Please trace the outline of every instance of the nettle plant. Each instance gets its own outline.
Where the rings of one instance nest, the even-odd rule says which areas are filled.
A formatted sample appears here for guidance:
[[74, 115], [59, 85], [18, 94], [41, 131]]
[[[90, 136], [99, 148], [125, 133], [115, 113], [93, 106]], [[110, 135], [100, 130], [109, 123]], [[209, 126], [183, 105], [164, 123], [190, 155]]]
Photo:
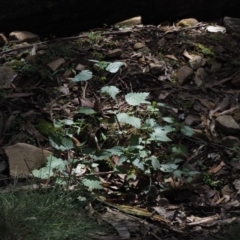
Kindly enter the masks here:
[[[153, 176], [158, 173], [167, 178], [171, 176], [175, 179], [183, 179], [189, 182], [192, 180], [192, 176], [197, 173], [186, 166], [182, 168], [181, 163], [188, 154], [188, 150], [186, 146], [181, 144], [177, 145], [171, 143], [172, 138], [187, 136], [192, 136], [193, 132], [191, 128], [180, 123], [171, 117], [162, 117], [159, 108], [169, 107], [161, 103], [145, 101], [149, 93], [144, 92], [138, 93], [129, 93], [124, 96], [124, 100], [116, 97], [120, 91], [116, 86], [106, 86], [101, 89], [101, 94], [109, 97], [109, 101], [115, 106], [112, 109], [100, 114], [94, 110], [88, 107], [83, 107], [76, 113], [86, 116], [81, 119], [82, 123], [66, 120], [61, 121], [62, 126], [74, 127], [80, 135], [83, 127], [88, 121], [88, 117], [92, 118], [96, 118], [99, 125], [105, 125], [105, 131], [93, 137], [96, 147], [89, 147], [87, 139], [78, 147], [73, 141], [73, 135], [68, 132], [66, 136], [49, 135], [50, 144], [56, 149], [62, 151], [71, 151], [76, 158], [65, 160], [52, 156], [48, 157], [48, 161], [45, 167], [31, 173], [36, 177], [46, 179], [55, 176], [57, 183], [64, 184], [69, 186], [77, 179], [81, 179], [81, 183], [85, 186], [92, 189], [99, 189], [103, 188], [99, 170], [102, 165], [108, 166], [108, 172], [112, 174], [125, 174], [125, 181], [127, 185], [143, 176], [150, 178], [152, 183]], [[88, 80], [91, 72], [86, 70], [76, 78]], [[127, 109], [124, 113], [117, 102], [121, 99], [121, 105], [125, 104]], [[160, 184], [156, 182], [155, 185]]]

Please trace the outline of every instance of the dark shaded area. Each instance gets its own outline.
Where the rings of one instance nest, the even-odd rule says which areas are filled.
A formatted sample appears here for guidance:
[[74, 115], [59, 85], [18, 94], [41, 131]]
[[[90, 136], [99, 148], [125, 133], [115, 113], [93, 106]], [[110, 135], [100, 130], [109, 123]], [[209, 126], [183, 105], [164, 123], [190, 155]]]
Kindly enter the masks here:
[[0, 21], [1, 31], [7, 33], [16, 30], [28, 30], [39, 34], [42, 36], [47, 36], [54, 33], [58, 36], [65, 36], [71, 34], [76, 34], [81, 31], [103, 26], [105, 24], [112, 24], [125, 19], [139, 15], [143, 16], [143, 24], [150, 24], [152, 23], [157, 24], [167, 20], [175, 20], [187, 17], [194, 17], [201, 21], [204, 20], [213, 20], [226, 16], [235, 17], [239, 17], [239, 12], [237, 7], [237, 0], [226, 0], [222, 1], [216, 0], [154, 0], [124, 0], [120, 1], [104, 0], [90, 0], [86, 1], [70, 0], [66, 1], [46, 0], [37, 1], [31, 0], [2, 0], [0, 4]]

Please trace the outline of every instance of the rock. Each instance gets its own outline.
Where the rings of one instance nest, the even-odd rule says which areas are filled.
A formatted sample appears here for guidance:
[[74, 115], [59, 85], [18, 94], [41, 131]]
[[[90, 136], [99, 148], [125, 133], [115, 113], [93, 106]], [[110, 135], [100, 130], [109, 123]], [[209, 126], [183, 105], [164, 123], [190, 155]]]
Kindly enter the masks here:
[[0, 161], [0, 174], [1, 174], [7, 170], [8, 166], [7, 162], [5, 161]]
[[123, 51], [120, 49], [113, 49], [115, 50], [110, 50], [106, 55], [106, 57], [111, 58], [118, 57], [122, 55]]
[[240, 87], [240, 73], [239, 73], [235, 75], [231, 81], [231, 84], [237, 87]]
[[177, 71], [177, 79], [179, 84], [182, 85], [191, 80], [192, 79], [190, 79], [193, 74], [193, 71], [191, 67], [190, 69], [190, 67], [186, 65], [182, 67]]
[[194, 80], [197, 86], [199, 87], [204, 85], [205, 81], [205, 79], [207, 75], [205, 72], [204, 68], [199, 68], [196, 72], [196, 74], [194, 78]]
[[164, 74], [165, 72], [165, 62], [161, 62], [158, 64], [151, 63], [150, 66], [150, 70], [153, 75], [157, 75]]
[[157, 44], [159, 47], [163, 47], [165, 45], [166, 41], [166, 39], [164, 37], [160, 39], [157, 43]]
[[3, 46], [8, 43], [8, 41], [4, 34], [0, 33], [0, 47]]
[[2, 87], [6, 87], [10, 86], [12, 82], [16, 76], [13, 70], [10, 68], [6, 66], [1, 66], [0, 69], [0, 88]]
[[239, 147], [240, 145], [240, 140], [237, 138], [233, 136], [227, 136], [222, 139], [222, 144], [227, 147], [237, 147], [235, 146]]
[[189, 60], [189, 64], [192, 69], [195, 70], [201, 67], [202, 65], [202, 59], [203, 59], [202, 57], [197, 55], [193, 55], [191, 59]]
[[46, 150], [24, 143], [17, 143], [17, 144], [9, 146], [5, 148], [5, 152], [8, 158], [9, 168], [10, 172], [10, 176], [15, 177], [28, 177], [31, 173], [32, 170], [37, 169], [44, 165], [47, 161], [47, 157], [51, 155], [52, 153]]
[[116, 22], [115, 26], [122, 27], [128, 27], [141, 24], [142, 22], [141, 16], [137, 16], [139, 17], [134, 17], [117, 23]]
[[21, 41], [22, 42], [29, 42], [27, 43], [35, 42], [39, 40], [39, 36], [33, 33], [26, 31], [15, 31], [13, 32], [12, 32], [8, 35], [15, 38], [16, 38], [16, 39]]
[[224, 22], [224, 26], [226, 27], [227, 32], [232, 33], [240, 33], [240, 19], [236, 18], [226, 17], [224, 17], [223, 22]]
[[219, 71], [220, 70], [222, 65], [220, 64], [222, 63], [213, 62], [211, 65], [211, 72], [215, 73]]
[[199, 123], [201, 123], [201, 119], [199, 117], [189, 114], [186, 118], [184, 122], [186, 123], [184, 124], [191, 126], [195, 125]]
[[171, 33], [167, 33], [165, 37], [167, 40], [172, 40], [176, 38], [176, 34]]
[[192, 18], [187, 18], [189, 19], [183, 19], [176, 24], [177, 26], [188, 27], [194, 26], [198, 24], [198, 21], [196, 19]]
[[136, 43], [135, 43], [133, 47], [135, 50], [141, 49], [141, 48], [145, 47], [145, 44], [144, 44], [140, 42]]
[[221, 115], [223, 116], [218, 116], [216, 120], [216, 127], [220, 130], [226, 135], [235, 135], [239, 133], [240, 131], [240, 127], [233, 118], [232, 116], [228, 115]]

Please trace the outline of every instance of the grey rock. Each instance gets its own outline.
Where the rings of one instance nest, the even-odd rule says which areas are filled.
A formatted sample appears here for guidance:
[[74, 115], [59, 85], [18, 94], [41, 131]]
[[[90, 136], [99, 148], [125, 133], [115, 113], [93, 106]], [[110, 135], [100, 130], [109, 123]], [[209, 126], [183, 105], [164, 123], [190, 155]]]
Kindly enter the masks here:
[[160, 62], [159, 64], [151, 63], [150, 66], [150, 70], [153, 75], [155, 75], [164, 74], [165, 72], [165, 62]]
[[177, 74], [177, 78], [179, 85], [182, 85], [191, 80], [191, 76], [193, 75], [193, 69], [186, 65], [182, 67], [178, 70]]
[[233, 136], [227, 136], [222, 139], [222, 143], [224, 146], [231, 147], [238, 146], [239, 148], [240, 144], [240, 140], [237, 138]]
[[221, 66], [221, 63], [213, 62], [211, 66], [211, 72], [214, 72], [212, 73], [218, 72], [221, 68], [222, 64]]
[[123, 53], [121, 49], [113, 49], [115, 50], [110, 50], [106, 55], [106, 57], [112, 58], [116, 57], [121, 56], [122, 52]]
[[142, 48], [145, 47], [145, 44], [144, 44], [140, 42], [134, 44], [134, 49], [137, 50]]
[[203, 58], [201, 56], [195, 55], [189, 60], [189, 64], [192, 69], [195, 70], [201, 67], [202, 65], [202, 60]]
[[231, 81], [231, 84], [237, 87], [240, 87], [240, 73], [239, 73], [235, 75]]
[[239, 133], [240, 131], [240, 127], [233, 118], [232, 116], [228, 115], [221, 115], [223, 116], [218, 116], [216, 120], [216, 127], [220, 130], [226, 135], [235, 135]]
[[1, 161], [0, 164], [0, 173], [2, 173], [7, 169], [8, 165], [6, 161]]
[[232, 33], [240, 33], [240, 19], [236, 18], [226, 17], [225, 16], [223, 20], [224, 24], [225, 28], [226, 26], [227, 32]]
[[195, 78], [194, 76], [194, 80], [197, 86], [199, 87], [204, 85], [207, 74], [205, 72], [204, 68], [199, 68], [196, 73]]

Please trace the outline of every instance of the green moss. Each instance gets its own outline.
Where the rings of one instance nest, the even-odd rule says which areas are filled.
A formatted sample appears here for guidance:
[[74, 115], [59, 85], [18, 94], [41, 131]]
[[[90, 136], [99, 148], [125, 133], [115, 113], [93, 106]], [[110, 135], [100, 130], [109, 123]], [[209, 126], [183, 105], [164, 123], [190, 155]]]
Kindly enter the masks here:
[[36, 127], [41, 134], [46, 135], [47, 135], [48, 137], [49, 133], [54, 132], [55, 132], [55, 133], [59, 131], [59, 130], [54, 127], [52, 123], [50, 123], [47, 121], [43, 119], [41, 119], [38, 121], [38, 125], [37, 123]]

